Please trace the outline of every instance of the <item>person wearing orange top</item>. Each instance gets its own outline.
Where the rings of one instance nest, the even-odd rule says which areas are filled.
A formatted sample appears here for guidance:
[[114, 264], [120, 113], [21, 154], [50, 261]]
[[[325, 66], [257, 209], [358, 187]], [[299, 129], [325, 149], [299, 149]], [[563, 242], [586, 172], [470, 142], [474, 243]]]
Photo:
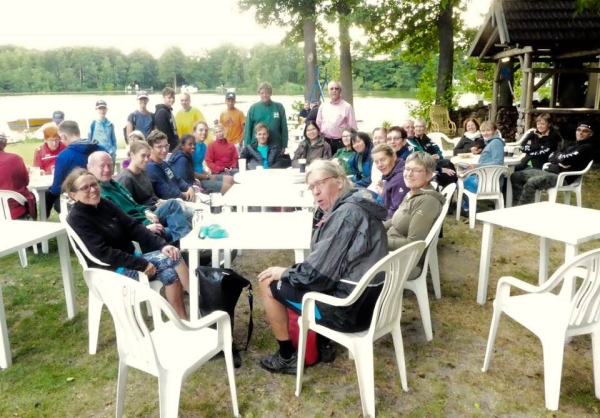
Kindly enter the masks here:
[[243, 112], [235, 107], [236, 100], [236, 96], [234, 92], [227, 92], [225, 96], [226, 99], [227, 109], [221, 112], [219, 122], [225, 129], [225, 136], [229, 142], [235, 145], [239, 152], [243, 147], [243, 137], [246, 118]]
[[43, 129], [44, 140], [44, 144], [35, 150], [34, 157], [33, 166], [41, 168], [45, 174], [51, 174], [56, 163], [56, 159], [59, 153], [63, 151], [66, 147], [66, 145], [60, 141], [60, 137], [58, 134], [57, 126], [48, 124], [50, 125]]

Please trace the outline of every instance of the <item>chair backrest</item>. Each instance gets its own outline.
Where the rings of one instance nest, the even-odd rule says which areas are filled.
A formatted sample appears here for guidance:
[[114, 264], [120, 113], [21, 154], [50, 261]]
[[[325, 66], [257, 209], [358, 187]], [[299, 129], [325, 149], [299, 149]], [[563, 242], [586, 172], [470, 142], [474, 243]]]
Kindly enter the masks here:
[[443, 189], [441, 193], [443, 194], [446, 200], [438, 217], [434, 223], [430, 231], [425, 240], [429, 254], [429, 248], [432, 244], [437, 245], [437, 241], [439, 236], [440, 231], [452, 200], [452, 197], [456, 189], [456, 183], [451, 183]]
[[352, 295], [358, 298], [376, 275], [382, 272], [385, 274], [385, 279], [381, 293], [374, 308], [372, 321], [368, 332], [377, 335], [379, 330], [386, 330], [400, 320], [402, 311], [402, 298], [404, 285], [411, 271], [416, 265], [426, 245], [424, 241], [416, 241], [401, 248], [389, 254], [378, 262], [366, 272], [353, 292]]
[[452, 143], [452, 142], [444, 133], [438, 132], [431, 132], [426, 135], [432, 140], [433, 144], [434, 143], [439, 147], [441, 151], [444, 151], [444, 146], [443, 141], [446, 141]]
[[495, 196], [501, 193], [501, 176], [508, 176], [508, 168], [504, 166], [491, 165], [487, 166], [479, 167], [471, 171], [473, 174], [477, 174], [479, 178], [478, 185], [477, 194], [481, 196]]
[[158, 367], [161, 367], [160, 358], [157, 356], [153, 339], [140, 308], [141, 303], [148, 301], [156, 327], [156, 321], [166, 322], [162, 315], [170, 322], [182, 330], [183, 325], [174, 310], [164, 298], [147, 286], [129, 278], [110, 271], [92, 268], [84, 271], [84, 278], [89, 287], [95, 289], [108, 308], [113, 318], [116, 331], [118, 351], [120, 358], [128, 364], [152, 374], [157, 375]]
[[569, 308], [569, 313], [565, 320], [565, 325], [571, 328], [582, 328], [600, 326], [600, 249], [596, 249], [580, 255], [572, 260], [565, 262], [552, 276], [541, 289], [542, 292], [549, 292], [562, 283], [559, 297], [560, 303], [556, 305], [558, 310], [561, 306]]
[[65, 228], [72, 248], [76, 255], [80, 264], [84, 270], [88, 268], [86, 257], [90, 260], [98, 265], [107, 266], [110, 265], [99, 260], [90, 253], [86, 246], [81, 239], [68, 223], [66, 219], [67, 215], [63, 210], [59, 215], [59, 219]]
[[0, 190], [0, 219], [7, 220], [11, 220], [12, 218], [10, 208], [8, 202], [9, 199], [13, 199], [21, 205], [25, 205], [27, 201], [25, 197], [19, 193], [14, 191], [6, 190]]
[[[566, 187], [573, 188], [577, 187], [581, 184], [583, 179], [583, 175], [588, 172], [591, 168], [593, 164], [593, 160], [592, 159], [584, 169], [580, 171], [566, 172], [559, 174], [559, 178], [557, 182], [557, 187]], [[575, 180], [570, 183], [565, 185], [563, 179], [575, 175], [579, 176]]]
[[441, 105], [432, 105], [430, 108], [430, 113], [429, 113], [431, 121], [437, 123], [441, 131], [447, 130], [450, 126], [449, 119], [450, 121], [449, 114], [447, 108]]

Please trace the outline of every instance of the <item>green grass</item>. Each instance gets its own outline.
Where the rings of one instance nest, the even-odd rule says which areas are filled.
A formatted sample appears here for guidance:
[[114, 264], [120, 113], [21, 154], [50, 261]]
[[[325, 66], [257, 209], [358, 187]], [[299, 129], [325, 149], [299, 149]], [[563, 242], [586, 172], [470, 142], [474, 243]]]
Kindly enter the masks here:
[[[402, 325], [408, 377], [409, 393], [402, 392], [391, 339], [387, 336], [375, 344], [375, 379], [377, 416], [437, 417], [454, 416], [459, 417], [517, 416], [598, 417], [600, 404], [594, 395], [590, 338], [577, 338], [565, 346], [560, 411], [554, 414], [545, 411], [542, 350], [539, 339], [505, 317], [501, 321], [490, 371], [483, 374], [481, 370], [492, 311], [491, 301], [482, 307], [475, 302], [480, 251], [481, 225], [472, 230], [449, 215], [444, 226], [444, 235], [439, 244], [442, 299], [430, 298], [434, 339], [426, 343], [417, 302], [409, 291], [404, 296]], [[0, 373], [0, 417], [114, 417], [118, 357], [113, 322], [105, 311], [101, 323], [98, 352], [95, 356], [87, 355], [87, 289], [81, 276], [81, 269], [73, 255], [72, 262], [75, 277], [78, 314], [73, 320], [67, 321], [56, 241], [51, 240], [49, 255], [28, 253], [29, 267], [21, 268], [16, 254], [0, 258], [0, 280], [2, 284], [14, 365]], [[294, 397], [294, 377], [268, 374], [258, 366], [258, 360], [278, 347], [266, 322], [259, 295], [255, 291], [255, 330], [249, 353], [243, 353], [243, 367], [235, 372], [241, 414], [245, 417], [361, 417], [360, 397], [354, 365], [343, 349], [334, 363], [317, 365], [306, 370], [301, 398]], [[232, 415], [223, 359], [208, 363], [185, 380], [181, 396], [180, 417], [219, 417]], [[540, 241], [534, 237], [498, 227], [495, 231], [488, 297], [492, 298], [499, 276], [510, 275], [536, 284]], [[158, 416], [157, 380], [144, 373], [132, 370], [129, 375], [124, 413], [129, 417]], [[233, 268], [253, 281], [259, 271], [270, 265], [289, 265], [294, 261], [292, 252], [245, 251], [234, 263]], [[600, 208], [600, 174], [594, 170], [587, 175], [584, 184], [584, 207]], [[241, 297], [236, 320], [235, 340], [241, 344], [245, 336], [247, 302]], [[556, 242], [551, 245], [551, 271], [563, 262], [564, 246]], [[581, 245], [581, 251], [599, 247], [597, 241]]]

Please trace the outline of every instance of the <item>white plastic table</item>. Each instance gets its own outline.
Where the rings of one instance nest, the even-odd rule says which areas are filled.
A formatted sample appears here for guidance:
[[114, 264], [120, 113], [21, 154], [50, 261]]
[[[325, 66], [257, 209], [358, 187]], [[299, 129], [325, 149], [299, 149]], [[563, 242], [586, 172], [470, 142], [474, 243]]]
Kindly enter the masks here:
[[249, 184], [254, 184], [261, 185], [265, 187], [270, 187], [273, 183], [284, 184], [296, 184], [305, 183], [305, 173], [300, 173], [298, 168], [290, 168], [286, 169], [264, 169], [248, 170], [234, 174], [234, 182], [246, 185]]
[[212, 267], [219, 267], [219, 250], [224, 250], [225, 257], [224, 265], [227, 269], [231, 266], [230, 249], [246, 249], [269, 250], [291, 249], [295, 251], [296, 262], [302, 262], [304, 258], [304, 252], [310, 248], [312, 229], [312, 211], [297, 211], [295, 212], [255, 212], [251, 213], [239, 212], [207, 216], [204, 221], [206, 224], [217, 223], [228, 232], [228, 238], [218, 239], [198, 238], [198, 226], [180, 241], [182, 251], [186, 248], [189, 252], [190, 290], [190, 316], [192, 321], [198, 319], [199, 286], [195, 273], [197, 267], [200, 250], [208, 249], [212, 250]]
[[600, 211], [591, 209], [548, 202], [541, 202], [526, 205], [480, 213], [476, 214], [477, 219], [483, 223], [483, 229], [477, 298], [477, 302], [483, 305], [486, 301], [494, 226], [500, 226], [535, 235], [540, 236], [539, 285], [543, 284], [548, 278], [549, 240], [555, 240], [565, 243], [565, 262], [578, 255], [578, 246], [583, 243], [600, 238]]
[[307, 188], [306, 184], [290, 184], [284, 185], [276, 183], [272, 183], [268, 187], [251, 184], [234, 184], [223, 197], [225, 206], [238, 207], [258, 206], [263, 207], [293, 207], [310, 208], [314, 206], [314, 199], [311, 192]]
[[[31, 176], [29, 185], [27, 186], [29, 190], [34, 191], [38, 197], [39, 209], [39, 216], [41, 221], [46, 221], [47, 219], [46, 213], [47, 213], [45, 192], [50, 188], [53, 182], [54, 175], [45, 175], [41, 176]], [[42, 250], [44, 253], [48, 253], [48, 241], [45, 239], [42, 243]]]
[[[512, 205], [512, 199], [513, 195], [512, 190], [512, 183], [510, 180], [510, 176], [513, 172], [514, 174], [515, 166], [520, 163], [525, 154], [511, 157], [504, 157], [504, 165], [508, 167], [509, 171], [507, 181], [507, 189], [505, 206], [509, 209]], [[479, 160], [479, 155], [471, 154], [466, 158], [459, 156], [455, 156], [451, 158], [451, 161], [455, 166], [463, 164], [477, 164]]]
[[[67, 309], [68, 319], [72, 319], [76, 315], [75, 294], [70, 257], [68, 240], [65, 229], [60, 223], [46, 222], [37, 222], [2, 220], [0, 224], [0, 257], [16, 252], [21, 249], [29, 247], [42, 240], [47, 240], [56, 237], [58, 242], [58, 249]], [[0, 288], [0, 367], [7, 368], [12, 363], [1, 292]]]

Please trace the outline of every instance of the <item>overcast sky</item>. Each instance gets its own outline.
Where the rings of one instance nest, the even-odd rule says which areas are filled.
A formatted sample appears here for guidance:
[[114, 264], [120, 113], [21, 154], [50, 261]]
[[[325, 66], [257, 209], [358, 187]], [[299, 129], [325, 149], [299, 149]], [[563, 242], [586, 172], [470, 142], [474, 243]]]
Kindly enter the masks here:
[[[256, 24], [252, 12], [240, 13], [237, 8], [237, 0], [170, 0], [164, 1], [132, 0], [3, 0], [0, 28], [0, 44], [12, 44], [37, 49], [49, 49], [67, 46], [81, 46], [116, 47], [127, 53], [137, 48], [145, 49], [157, 57], [169, 46], [177, 46], [189, 54], [226, 43], [247, 47], [260, 43], [274, 44], [281, 40], [285, 31], [277, 27], [263, 28]], [[471, 5], [467, 22], [475, 26], [481, 22], [479, 14], [488, 11], [490, 0], [469, 0]], [[169, 21], [160, 22], [166, 16], [172, 16]]]

